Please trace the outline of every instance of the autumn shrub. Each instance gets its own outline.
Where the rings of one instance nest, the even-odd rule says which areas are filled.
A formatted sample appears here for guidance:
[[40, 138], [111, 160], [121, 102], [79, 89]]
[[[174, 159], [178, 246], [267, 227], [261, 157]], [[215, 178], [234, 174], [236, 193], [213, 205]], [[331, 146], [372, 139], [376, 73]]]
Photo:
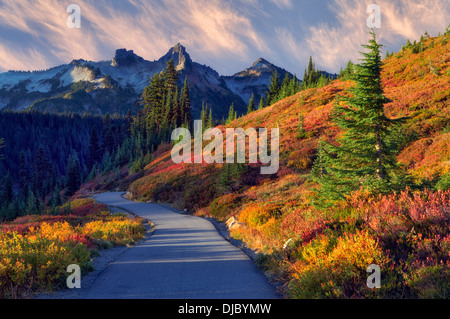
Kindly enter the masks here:
[[48, 291], [61, 286], [64, 282], [67, 267], [72, 264], [78, 264], [84, 272], [91, 269], [90, 261], [90, 252], [85, 244], [63, 242], [58, 240], [53, 240], [40, 235], [30, 236], [25, 236], [12, 232], [0, 234], [0, 298], [23, 298], [35, 291]]
[[293, 298], [321, 299], [324, 298], [357, 298], [372, 297], [374, 292], [367, 287], [367, 268], [369, 265], [376, 264], [382, 267], [386, 266], [388, 262], [387, 258], [384, 254], [377, 240], [372, 237], [367, 231], [363, 231], [353, 234], [349, 234], [336, 238], [329, 236], [322, 235], [317, 238], [307, 245], [300, 247], [299, 252], [299, 260], [292, 266], [295, 270], [290, 286], [290, 293]]
[[282, 214], [280, 203], [270, 202], [266, 203], [255, 203], [247, 205], [239, 214], [239, 222], [245, 226], [232, 230], [232, 235], [237, 238], [243, 239], [254, 249], [266, 252], [270, 252], [282, 245], [283, 239], [279, 230], [280, 218]]
[[423, 299], [450, 299], [450, 268], [442, 264], [438, 265], [419, 267], [407, 275], [407, 283], [414, 291], [418, 298]]
[[29, 238], [36, 237], [40, 237], [49, 239], [49, 240], [72, 244], [72, 245], [83, 244], [89, 248], [93, 248], [93, 244], [90, 238], [85, 235], [80, 233], [78, 229], [70, 225], [68, 222], [64, 221], [65, 222], [58, 222], [51, 224], [46, 223], [48, 222], [43, 222], [37, 230], [32, 227], [27, 235]]
[[450, 170], [449, 172], [442, 176], [436, 185], [436, 189], [441, 191], [445, 191], [450, 189]]
[[230, 216], [233, 211], [238, 207], [241, 201], [241, 196], [234, 193], [224, 195], [219, 197], [212, 202], [209, 207], [209, 211], [211, 215], [219, 220], [223, 220]]
[[294, 210], [284, 215], [280, 224], [280, 233], [283, 234], [285, 238], [293, 238], [302, 242], [303, 243], [309, 243], [313, 239], [319, 235], [322, 234], [326, 226], [327, 221], [324, 212], [310, 207], [306, 208], [296, 207]]
[[68, 202], [61, 207], [61, 212], [66, 212], [71, 215], [75, 216], [86, 217], [84, 216], [99, 214], [105, 211], [109, 211], [106, 205], [97, 202], [91, 198], [80, 198], [72, 201]]
[[94, 239], [112, 243], [114, 245], [129, 245], [143, 238], [144, 228], [140, 219], [134, 220], [123, 218], [114, 218], [113, 220], [105, 222], [101, 221], [94, 221], [87, 224], [80, 230], [82, 234]]
[[96, 249], [109, 248], [115, 245], [126, 245], [131, 244], [144, 237], [144, 227], [141, 219], [127, 219], [126, 215], [115, 215], [99, 210], [104, 208], [100, 205], [91, 206], [92, 201], [77, 201], [81, 205], [75, 208], [81, 208], [87, 205], [98, 213], [83, 217], [74, 215], [66, 216], [25, 216], [2, 226], [0, 233], [0, 298], [25, 298], [36, 292], [50, 291], [63, 287], [67, 276], [66, 270], [69, 265], [76, 264], [80, 266], [83, 273], [92, 270], [91, 259], [96, 253]]
[[239, 216], [240, 222], [245, 223], [249, 227], [253, 228], [257, 228], [263, 225], [269, 221], [269, 219], [273, 218], [273, 211], [271, 206], [262, 204], [250, 204], [242, 210]]

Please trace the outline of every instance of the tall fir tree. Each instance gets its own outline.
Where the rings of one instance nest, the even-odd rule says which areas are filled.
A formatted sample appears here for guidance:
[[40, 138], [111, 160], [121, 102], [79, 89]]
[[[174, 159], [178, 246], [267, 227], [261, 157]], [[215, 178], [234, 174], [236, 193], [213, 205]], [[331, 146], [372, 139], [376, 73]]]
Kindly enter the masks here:
[[45, 150], [43, 146], [40, 146], [37, 151], [34, 161], [33, 180], [33, 187], [38, 197], [47, 195], [50, 190], [49, 188], [53, 188], [52, 182], [54, 178], [55, 173], [53, 164], [50, 160], [48, 154]]
[[1, 150], [4, 146], [4, 139], [2, 138], [0, 138], [0, 160], [2, 160], [4, 158], [2, 152], [1, 154]]
[[177, 85], [178, 77], [177, 71], [176, 71], [173, 60], [171, 59], [167, 62], [167, 66], [163, 72], [163, 79], [167, 91], [174, 92]]
[[67, 166], [66, 181], [66, 190], [65, 195], [70, 197], [70, 196], [74, 195], [76, 191], [80, 188], [81, 184], [81, 178], [80, 165], [79, 160], [76, 154], [72, 154], [69, 158]]
[[190, 98], [190, 94], [188, 82], [186, 76], [184, 83], [181, 94], [180, 99], [181, 99], [181, 103], [182, 113], [184, 117], [184, 123], [183, 123], [185, 127], [190, 128], [192, 123], [191, 104]]
[[213, 116], [212, 112], [212, 108], [210, 108], [209, 113], [207, 124], [207, 128], [210, 129], [208, 128], [213, 128], [215, 125]]
[[353, 77], [355, 84], [354, 88], [349, 89], [350, 97], [337, 99], [332, 116], [333, 121], [340, 127], [343, 132], [338, 138], [337, 145], [329, 143], [322, 143], [319, 152], [319, 156], [315, 164], [316, 180], [320, 183], [320, 188], [317, 193], [321, 204], [329, 205], [335, 201], [343, 199], [352, 192], [361, 188], [367, 189], [373, 192], [385, 192], [390, 190], [392, 178], [398, 168], [395, 156], [398, 150], [393, 142], [392, 129], [394, 124], [403, 121], [388, 119], [384, 112], [384, 104], [389, 101], [384, 95], [381, 79], [382, 62], [380, 49], [381, 45], [377, 43], [375, 33], [371, 32], [372, 38], [367, 45], [361, 45], [370, 51], [363, 54], [364, 58], [361, 64], [356, 66], [356, 72]]
[[266, 92], [266, 95], [267, 105], [269, 105], [273, 104], [277, 100], [280, 89], [280, 85], [277, 71], [275, 70], [272, 75], [271, 81], [269, 87], [269, 91]]
[[87, 169], [90, 171], [94, 165], [100, 162], [102, 158], [102, 154], [103, 155], [101, 151], [100, 144], [97, 132], [95, 127], [93, 127], [91, 131], [90, 142], [89, 141], [88, 152], [88, 156]]
[[19, 185], [21, 189], [23, 192], [25, 191], [27, 186], [28, 186], [29, 180], [30, 179], [29, 172], [26, 161], [25, 155], [26, 154], [22, 151], [20, 155], [19, 174]]
[[236, 114], [234, 110], [234, 103], [232, 103], [229, 110], [229, 114], [227, 119], [226, 121], [226, 125], [230, 124], [232, 122], [236, 119]]
[[255, 100], [254, 93], [252, 93], [252, 94], [249, 101], [247, 113], [248, 114], [253, 113], [251, 112], [255, 111]]

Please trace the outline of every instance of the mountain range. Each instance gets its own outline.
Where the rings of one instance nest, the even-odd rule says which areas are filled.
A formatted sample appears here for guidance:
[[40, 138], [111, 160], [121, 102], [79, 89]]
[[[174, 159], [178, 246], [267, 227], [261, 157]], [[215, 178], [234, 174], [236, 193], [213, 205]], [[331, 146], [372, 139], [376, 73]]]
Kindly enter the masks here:
[[152, 77], [164, 69], [171, 58], [179, 74], [180, 86], [186, 77], [189, 83], [192, 106], [192, 112], [195, 118], [200, 115], [203, 102], [212, 108], [214, 117], [218, 119], [227, 117], [230, 106], [233, 102], [235, 110], [239, 113], [245, 113], [250, 96], [254, 93], [256, 102], [264, 95], [268, 88], [273, 72], [277, 71], [280, 81], [288, 74], [292, 78], [292, 74], [262, 58], [258, 59], [252, 66], [232, 76], [222, 76], [211, 67], [194, 62], [183, 45], [177, 44], [158, 60], [148, 61], [137, 55], [131, 50], [117, 49], [112, 60], [94, 62], [81, 59], [46, 70], [36, 71], [10, 71], [0, 74], [0, 109], [24, 110], [31, 109], [48, 112], [65, 112], [101, 114], [126, 114], [129, 109], [133, 115], [137, 112], [139, 98]]

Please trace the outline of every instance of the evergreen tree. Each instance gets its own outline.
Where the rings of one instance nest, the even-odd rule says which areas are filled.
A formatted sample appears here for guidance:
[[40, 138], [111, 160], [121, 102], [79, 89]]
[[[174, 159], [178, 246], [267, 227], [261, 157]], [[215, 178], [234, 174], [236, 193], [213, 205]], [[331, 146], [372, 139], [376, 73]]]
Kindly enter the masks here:
[[179, 103], [179, 91], [178, 86], [176, 86], [174, 91], [173, 98], [173, 115], [171, 121], [171, 122], [175, 128], [176, 128], [180, 127], [182, 123], [181, 116], [181, 111]]
[[401, 120], [392, 120], [387, 118], [384, 112], [384, 104], [388, 101], [384, 95], [381, 80], [381, 71], [382, 63], [380, 53], [381, 46], [376, 41], [375, 33], [371, 32], [372, 39], [363, 47], [371, 51], [363, 54], [364, 58], [361, 64], [356, 66], [357, 71], [353, 78], [356, 86], [350, 89], [351, 97], [338, 100], [333, 111], [333, 121], [344, 131], [338, 140], [338, 145], [323, 143], [319, 158], [315, 164], [315, 171], [321, 171], [321, 175], [315, 177], [321, 186], [317, 193], [323, 202], [331, 203], [336, 200], [344, 199], [346, 195], [362, 187], [375, 192], [383, 192], [389, 190], [391, 180], [397, 168], [395, 155], [397, 150], [391, 142], [391, 127]]
[[159, 74], [155, 74], [150, 81], [150, 85], [145, 88], [143, 94], [141, 98], [141, 102], [144, 107], [143, 111], [145, 116], [148, 121], [154, 121], [154, 122], [158, 128], [163, 119], [163, 114], [162, 109], [164, 108], [165, 92], [165, 86], [163, 77]]
[[[132, 126], [133, 120], [131, 115], [131, 111], [130, 108], [127, 112], [125, 126], [125, 134], [126, 138], [130, 138], [132, 134]], [[92, 135], [92, 132], [91, 133]]]
[[348, 80], [352, 79], [353, 76], [355, 72], [355, 66], [351, 60], [347, 63], [347, 65], [346, 67], [343, 71], [342, 69], [339, 76], [344, 80]]
[[95, 164], [100, 162], [102, 158], [102, 154], [98, 137], [97, 132], [95, 127], [93, 127], [91, 131], [90, 142], [89, 141], [88, 152], [88, 158], [87, 167], [90, 171]]
[[229, 114], [227, 119], [226, 121], [226, 125], [228, 125], [236, 119], [236, 117], [234, 109], [234, 103], [232, 103], [229, 110]]
[[50, 182], [54, 179], [54, 174], [55, 174], [53, 165], [49, 158], [49, 157], [43, 146], [40, 146], [37, 151], [35, 156], [33, 176], [33, 189], [41, 196], [47, 195], [50, 190], [53, 186]]
[[108, 152], [112, 153], [115, 149], [116, 143], [115, 139], [114, 128], [112, 124], [111, 118], [109, 114], [106, 114], [103, 118], [103, 127], [102, 131], [103, 147], [103, 152]]
[[24, 191], [26, 188], [29, 182], [29, 173], [25, 157], [25, 153], [22, 151], [20, 155], [19, 174], [19, 184], [22, 191]]
[[252, 94], [249, 101], [248, 107], [247, 114], [249, 114], [254, 111], [255, 111], [255, 104], [254, 95], [252, 92]]
[[[0, 138], [0, 151], [4, 146], [4, 139], [2, 138]], [[2, 153], [0, 153], [0, 160], [4, 158]]]
[[8, 173], [4, 179], [3, 184], [0, 190], [0, 199], [2, 203], [10, 204], [13, 200], [13, 184], [11, 176], [9, 172]]
[[287, 92], [287, 96], [291, 96], [295, 94], [300, 91], [300, 84], [296, 76], [294, 75], [292, 79], [291, 79], [289, 83]]
[[200, 120], [202, 124], [202, 128], [203, 132], [206, 131], [207, 127], [207, 117], [208, 111], [207, 106], [203, 100], [202, 105], [202, 109], [200, 117]]
[[167, 66], [163, 72], [163, 80], [165, 84], [166, 90], [170, 92], [174, 92], [177, 85], [178, 77], [177, 71], [176, 71], [173, 60], [171, 59], [167, 62]]
[[286, 72], [285, 77], [280, 88], [280, 89], [277, 100], [281, 100], [291, 95], [289, 93], [290, 84], [291, 80], [288, 73], [287, 74]]
[[80, 188], [81, 184], [80, 163], [76, 154], [72, 154], [69, 158], [67, 166], [66, 181], [66, 190], [65, 195], [70, 197], [76, 193], [76, 192]]
[[311, 88], [316, 87], [323, 73], [316, 69], [315, 62], [314, 64], [313, 60], [311, 56], [310, 58], [307, 69], [305, 69], [305, 72], [302, 85], [303, 89], [307, 89]]
[[60, 190], [58, 186], [57, 185], [54, 191], [50, 200], [50, 205], [54, 208], [58, 206], [61, 206], [62, 202], [60, 194]]
[[271, 105], [277, 101], [278, 95], [280, 90], [280, 86], [279, 82], [278, 75], [277, 71], [275, 70], [272, 75], [271, 81], [269, 86], [269, 90], [270, 91], [266, 92], [267, 98], [267, 104], [270, 105]]
[[192, 122], [191, 105], [189, 88], [187, 78], [186, 76], [180, 97], [181, 101], [182, 114], [184, 118], [184, 123], [185, 127], [190, 127]]
[[38, 213], [38, 210], [37, 199], [32, 190], [31, 187], [28, 190], [27, 202], [26, 205], [26, 211], [27, 215], [34, 215]]
[[265, 97], [261, 96], [259, 104], [259, 110], [263, 109], [265, 106], [264, 98]]
[[215, 125], [214, 126], [214, 121], [212, 112], [212, 108], [210, 108], [207, 124], [207, 128], [209, 129], [214, 127]]

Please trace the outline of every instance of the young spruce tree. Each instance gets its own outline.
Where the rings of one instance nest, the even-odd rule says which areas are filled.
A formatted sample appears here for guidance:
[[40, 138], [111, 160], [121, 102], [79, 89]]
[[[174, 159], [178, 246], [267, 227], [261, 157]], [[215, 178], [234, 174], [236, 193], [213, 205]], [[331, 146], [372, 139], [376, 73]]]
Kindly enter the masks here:
[[313, 172], [313, 177], [321, 184], [317, 192], [319, 206], [328, 206], [335, 201], [343, 199], [352, 192], [363, 188], [375, 193], [383, 193], [390, 190], [392, 179], [397, 168], [396, 156], [397, 150], [393, 142], [392, 129], [393, 125], [402, 120], [391, 120], [384, 114], [384, 104], [389, 101], [384, 95], [381, 80], [382, 59], [380, 51], [381, 45], [377, 43], [375, 33], [371, 32], [372, 38], [367, 45], [361, 45], [370, 51], [366, 53], [362, 53], [364, 57], [360, 65], [355, 65], [356, 71], [352, 78], [356, 85], [349, 90], [350, 98], [341, 97], [337, 99], [332, 116], [334, 122], [340, 127], [343, 132], [338, 138], [338, 145], [321, 142], [319, 153]]

